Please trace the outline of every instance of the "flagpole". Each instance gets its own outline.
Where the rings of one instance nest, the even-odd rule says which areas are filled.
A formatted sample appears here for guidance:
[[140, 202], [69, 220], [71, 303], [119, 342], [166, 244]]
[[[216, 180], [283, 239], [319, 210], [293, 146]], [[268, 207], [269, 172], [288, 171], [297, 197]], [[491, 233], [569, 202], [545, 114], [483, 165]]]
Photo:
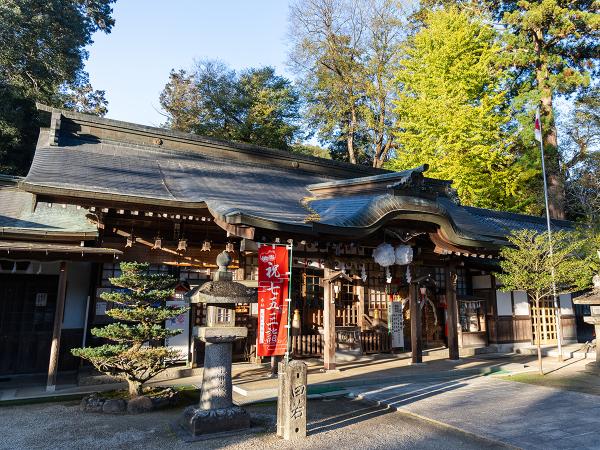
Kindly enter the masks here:
[[[551, 223], [549, 208], [548, 191], [545, 164], [545, 156], [543, 142], [543, 137], [541, 121], [539, 110], [539, 107], [536, 113], [536, 125], [539, 126], [539, 137], [541, 156], [543, 179], [544, 192], [546, 216], [549, 245], [549, 255], [551, 262], [551, 274], [554, 306], [556, 319], [556, 332], [558, 344], [559, 361], [563, 361], [562, 345], [561, 312], [556, 289], [554, 264], [553, 263], [553, 249]], [[540, 311], [538, 311], [538, 320], [540, 320]], [[541, 339], [540, 335], [537, 339]], [[536, 134], [536, 140], [538, 137]]]

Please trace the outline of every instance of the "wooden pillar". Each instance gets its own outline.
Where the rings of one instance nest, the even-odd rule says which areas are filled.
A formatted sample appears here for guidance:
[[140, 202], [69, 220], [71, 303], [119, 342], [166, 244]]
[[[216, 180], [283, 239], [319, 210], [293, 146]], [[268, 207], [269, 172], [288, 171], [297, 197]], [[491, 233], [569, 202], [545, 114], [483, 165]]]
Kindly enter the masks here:
[[600, 324], [595, 324], [594, 329], [595, 327], [596, 343], [595, 347], [596, 351], [596, 357], [595, 361], [597, 366], [600, 366], [600, 345], [598, 345], [598, 336], [600, 336]]
[[422, 336], [421, 313], [419, 302], [419, 287], [417, 283], [410, 283], [410, 315], [411, 337], [411, 347], [412, 363], [417, 364], [422, 363]]
[[324, 269], [324, 309], [323, 313], [324, 333], [324, 347], [323, 351], [324, 365], [325, 370], [336, 370], [336, 365], [335, 355], [336, 343], [335, 318], [335, 301], [332, 284], [328, 279], [331, 274], [330, 269]]
[[357, 325], [361, 332], [364, 328], [364, 318], [365, 296], [365, 288], [363, 284], [359, 284], [355, 286], [355, 287], [358, 304], [357, 311]]
[[67, 271], [66, 262], [62, 261], [60, 264], [59, 281], [54, 319], [53, 331], [50, 355], [46, 390], [49, 392], [55, 391], [59, 356], [61, 333], [66, 293], [67, 277]]
[[456, 284], [457, 280], [456, 263], [451, 262], [446, 265], [445, 271], [446, 287], [447, 319], [448, 338], [449, 360], [459, 360], [459, 344], [457, 324], [458, 316], [458, 312]]

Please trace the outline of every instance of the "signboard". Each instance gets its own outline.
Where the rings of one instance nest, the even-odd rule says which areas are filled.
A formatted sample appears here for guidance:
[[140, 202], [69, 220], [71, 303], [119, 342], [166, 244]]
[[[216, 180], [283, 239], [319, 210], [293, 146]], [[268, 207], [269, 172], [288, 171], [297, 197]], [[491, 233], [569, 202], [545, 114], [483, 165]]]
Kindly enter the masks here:
[[45, 307], [47, 304], [47, 300], [48, 294], [46, 293], [37, 293], [35, 299], [35, 306], [38, 307]]
[[388, 303], [388, 316], [389, 328], [391, 335], [391, 344], [392, 348], [404, 348], [404, 336], [403, 309], [404, 301], [392, 301]]
[[284, 355], [287, 350], [287, 334], [289, 299], [289, 255], [287, 246], [261, 245], [258, 250], [258, 319], [257, 356], [265, 356]]
[[[190, 314], [188, 310], [183, 313], [169, 320], [165, 321], [165, 328], [170, 329], [183, 329], [182, 333], [174, 336], [167, 337], [165, 340], [165, 345], [170, 348], [179, 352], [180, 358], [182, 361], [188, 359], [189, 345]], [[168, 301], [165, 303], [167, 307], [180, 308], [188, 307], [189, 305], [184, 298], [184, 294], [188, 289], [180, 289], [176, 288], [173, 300]]]

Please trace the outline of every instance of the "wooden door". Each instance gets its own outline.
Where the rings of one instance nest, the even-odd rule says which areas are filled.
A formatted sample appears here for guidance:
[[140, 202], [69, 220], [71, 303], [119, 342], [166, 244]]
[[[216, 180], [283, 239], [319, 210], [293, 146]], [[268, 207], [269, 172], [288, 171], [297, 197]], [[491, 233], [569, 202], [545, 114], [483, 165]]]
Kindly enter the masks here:
[[539, 321], [541, 331], [541, 345], [557, 344], [557, 338], [556, 315], [552, 300], [541, 300], [539, 310], [533, 302], [531, 307], [532, 315], [532, 323], [533, 343], [537, 345], [537, 325]]
[[4, 375], [43, 372], [47, 371], [54, 318], [58, 283], [58, 276], [44, 275], [32, 275], [2, 274], [0, 278], [0, 375]]

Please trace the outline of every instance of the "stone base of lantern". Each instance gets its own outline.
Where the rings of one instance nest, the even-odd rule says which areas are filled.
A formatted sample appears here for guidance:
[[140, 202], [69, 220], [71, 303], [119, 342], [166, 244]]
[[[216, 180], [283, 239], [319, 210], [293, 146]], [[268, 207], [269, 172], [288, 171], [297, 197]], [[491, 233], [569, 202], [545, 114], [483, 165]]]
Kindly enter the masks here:
[[193, 407], [188, 407], [184, 412], [180, 420], [180, 426], [193, 437], [204, 435], [243, 430], [250, 428], [250, 416], [243, 408], [234, 405], [227, 408], [206, 410]]
[[585, 372], [593, 375], [600, 376], [600, 362], [591, 362], [585, 365]]

